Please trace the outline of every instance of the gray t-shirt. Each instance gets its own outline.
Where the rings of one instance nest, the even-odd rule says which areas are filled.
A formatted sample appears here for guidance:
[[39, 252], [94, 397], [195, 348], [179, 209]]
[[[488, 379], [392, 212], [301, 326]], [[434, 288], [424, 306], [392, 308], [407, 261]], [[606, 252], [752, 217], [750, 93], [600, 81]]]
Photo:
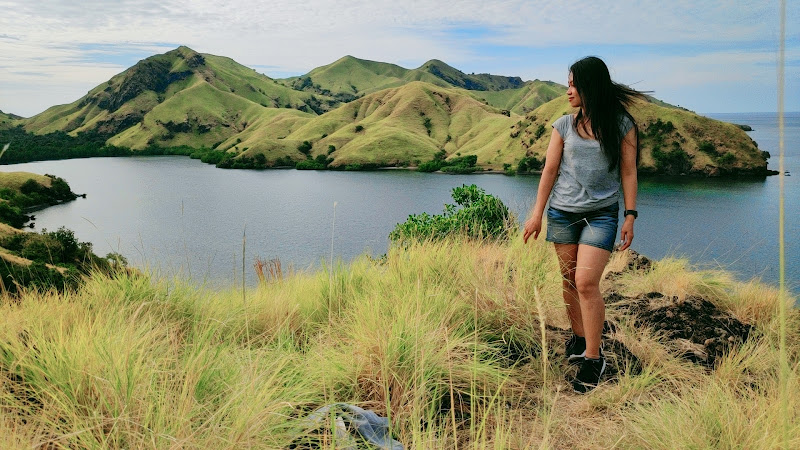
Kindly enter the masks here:
[[[619, 201], [620, 181], [619, 166], [608, 172], [609, 162], [597, 139], [585, 139], [580, 136], [575, 128], [573, 115], [569, 114], [559, 118], [552, 125], [562, 137], [564, 144], [558, 177], [553, 187], [550, 198], [550, 207], [570, 212], [585, 212], [609, 206]], [[633, 122], [625, 115], [620, 120], [620, 127], [624, 136], [633, 126]]]

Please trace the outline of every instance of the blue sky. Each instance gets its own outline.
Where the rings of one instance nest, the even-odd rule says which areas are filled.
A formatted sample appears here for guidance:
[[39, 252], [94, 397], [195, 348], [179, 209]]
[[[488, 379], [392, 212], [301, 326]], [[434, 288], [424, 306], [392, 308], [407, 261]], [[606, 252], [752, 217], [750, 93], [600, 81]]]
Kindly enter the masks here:
[[[593, 1], [456, 0], [452, 2], [369, 0], [292, 1], [143, 0], [0, 1], [0, 110], [30, 117], [51, 106], [75, 101], [94, 87], [146, 57], [184, 44], [200, 52], [226, 56], [275, 78], [300, 74], [348, 55], [415, 68], [430, 59], [437, 58], [465, 72], [489, 73], [565, 83], [568, 65], [585, 55], [597, 55], [607, 61], [615, 80], [642, 90], [652, 90], [659, 99], [700, 112], [760, 112], [777, 110], [777, 70], [780, 1], [635, 1], [631, 0]], [[800, 111], [800, 6], [791, 0], [787, 3], [785, 108], [790, 111]]]

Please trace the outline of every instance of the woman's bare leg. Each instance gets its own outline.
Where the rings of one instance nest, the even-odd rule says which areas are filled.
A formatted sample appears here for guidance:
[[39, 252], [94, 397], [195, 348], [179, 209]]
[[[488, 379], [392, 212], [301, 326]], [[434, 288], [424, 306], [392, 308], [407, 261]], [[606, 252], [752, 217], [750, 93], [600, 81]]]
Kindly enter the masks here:
[[570, 324], [574, 333], [579, 336], [585, 336], [578, 291], [576, 287], [575, 273], [578, 251], [578, 244], [561, 244], [555, 243], [555, 248], [559, 261], [560, 270], [562, 275], [562, 292]]
[[574, 275], [575, 284], [580, 304], [580, 315], [582, 319], [582, 325], [586, 342], [586, 358], [598, 358], [602, 332], [605, 319], [605, 304], [599, 288], [601, 277], [610, 255], [609, 251], [588, 245], [578, 244], [576, 263]]

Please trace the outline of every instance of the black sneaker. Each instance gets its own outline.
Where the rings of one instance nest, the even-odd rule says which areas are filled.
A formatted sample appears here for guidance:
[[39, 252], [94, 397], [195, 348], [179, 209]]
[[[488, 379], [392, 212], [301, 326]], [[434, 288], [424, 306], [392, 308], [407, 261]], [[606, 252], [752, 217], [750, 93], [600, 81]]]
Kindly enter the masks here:
[[570, 364], [575, 364], [579, 363], [585, 358], [586, 345], [585, 338], [572, 334], [569, 340], [566, 341], [565, 346], [565, 356]]
[[604, 356], [601, 351], [599, 359], [594, 359], [584, 358], [582, 361], [576, 376], [571, 382], [574, 392], [583, 394], [590, 391], [597, 386], [606, 368], [606, 361]]

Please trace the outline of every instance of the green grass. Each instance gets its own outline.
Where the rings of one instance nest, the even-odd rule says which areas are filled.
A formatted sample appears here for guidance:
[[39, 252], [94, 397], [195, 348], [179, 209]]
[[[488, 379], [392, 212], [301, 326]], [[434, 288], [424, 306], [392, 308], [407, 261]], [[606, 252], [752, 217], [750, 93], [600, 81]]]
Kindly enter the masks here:
[[556, 83], [537, 80], [528, 82], [522, 87], [514, 89], [508, 89], [497, 91], [471, 91], [470, 94], [477, 99], [482, 100], [486, 100], [488, 104], [500, 109], [506, 110], [519, 115], [523, 115], [552, 100], [566, 94], [566, 88]]
[[[410, 71], [394, 64], [359, 59], [348, 55], [330, 64], [319, 67], [302, 76], [302, 78], [311, 78], [313, 84], [317, 85], [334, 93], [344, 93], [354, 95], [361, 95], [392, 87], [396, 87], [404, 83], [404, 79]], [[293, 77], [279, 81], [283, 83], [289, 84], [301, 77]]]
[[[553, 352], [563, 338], [550, 327], [566, 327], [555, 256], [544, 242], [483, 243], [451, 240], [391, 249], [383, 262], [362, 257], [349, 264], [336, 263], [317, 272], [294, 272], [246, 290], [213, 291], [135, 273], [90, 277], [78, 291], [64, 294], [27, 292], [17, 301], [0, 304], [0, 425], [7, 449], [33, 446], [127, 448], [283, 448], [305, 433], [298, 419], [317, 407], [338, 401], [355, 403], [391, 418], [393, 435], [409, 448], [606, 448], [610, 447], [699, 448], [774, 448], [780, 446], [777, 413], [777, 323], [776, 314], [747, 308], [755, 300], [776, 311], [774, 290], [754, 282], [744, 285], [718, 273], [696, 273], [679, 261], [656, 262], [652, 272], [627, 275], [623, 286], [631, 292], [677, 282], [683, 295], [703, 294], [760, 328], [749, 344], [723, 358], [718, 368], [710, 372], [674, 357], [658, 338], [644, 328], [621, 326], [616, 335], [643, 361], [644, 371], [638, 375], [625, 373], [585, 397], [567, 393], [564, 365]], [[791, 312], [788, 339], [791, 370], [789, 448], [800, 443], [797, 387], [800, 315]], [[508, 348], [523, 349], [524, 359], [507, 359]], [[322, 448], [335, 448], [329, 434]], [[624, 264], [620, 255], [609, 266]]]
[[48, 177], [43, 175], [26, 172], [21, 172], [17, 171], [11, 172], [4, 172], [0, 172], [0, 188], [4, 188], [17, 190], [27, 181], [31, 179], [46, 187], [50, 187], [52, 180]]

